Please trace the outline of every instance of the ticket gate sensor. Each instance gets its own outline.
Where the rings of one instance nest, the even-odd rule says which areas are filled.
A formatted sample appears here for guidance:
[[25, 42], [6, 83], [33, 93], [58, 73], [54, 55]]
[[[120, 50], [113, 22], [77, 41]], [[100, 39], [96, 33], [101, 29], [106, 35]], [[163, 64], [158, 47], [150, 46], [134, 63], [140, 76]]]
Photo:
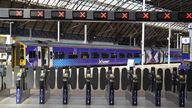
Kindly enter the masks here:
[[17, 73], [16, 86], [16, 104], [21, 104], [22, 102], [28, 98], [29, 98], [30, 94], [30, 89], [27, 88], [27, 84], [25, 80], [25, 79], [27, 75], [27, 70], [29, 69], [25, 68], [20, 69], [20, 72]]
[[48, 99], [50, 96], [50, 87], [48, 83], [49, 74], [50, 70], [45, 68], [46, 69], [41, 69], [40, 75], [39, 86], [40, 91], [39, 92], [39, 104], [45, 104]]
[[187, 70], [179, 69], [179, 73], [177, 72], [177, 68], [173, 68], [173, 72], [171, 73], [170, 69], [166, 69], [165, 72], [165, 91], [166, 89], [165, 95], [166, 99], [171, 101], [175, 103], [176, 104], [177, 104], [181, 107], [185, 107], [185, 93], [186, 79], [184, 74], [180, 74], [182, 73], [186, 73], [187, 72], [183, 72]]
[[67, 67], [64, 72], [64, 69], [63, 72], [63, 104], [68, 104], [68, 99], [69, 101], [68, 97], [69, 99], [68, 93], [69, 95], [69, 76], [70, 78], [69, 74], [69, 70]]
[[157, 106], [161, 106], [161, 97], [162, 83], [163, 71], [162, 69], [158, 69], [157, 74], [154, 67], [152, 67], [151, 70], [150, 74], [148, 71], [148, 79], [147, 79], [149, 83], [147, 91], [146, 89], [145, 92], [146, 90], [145, 95], [146, 99], [147, 99], [153, 103]]
[[[6, 73], [7, 70], [5, 66], [4, 65], [0, 65], [0, 87], [1, 85], [0, 92], [0, 100], [4, 99], [6, 97], [10, 96], [10, 90], [11, 89], [7, 88], [7, 85], [5, 81]], [[10, 77], [10, 79], [11, 79], [11, 78]]]
[[133, 71], [133, 67], [130, 67], [130, 69], [126, 76], [127, 76], [127, 78], [128, 84], [127, 89], [125, 93], [126, 99], [128, 99], [128, 100], [132, 102], [130, 103], [134, 106], [137, 106], [138, 102], [137, 100], [139, 99], [137, 99], [138, 95], [138, 90], [140, 90], [141, 86], [140, 88], [141, 84], [140, 82], [141, 80], [141, 69], [139, 68], [136, 69], [136, 72]]

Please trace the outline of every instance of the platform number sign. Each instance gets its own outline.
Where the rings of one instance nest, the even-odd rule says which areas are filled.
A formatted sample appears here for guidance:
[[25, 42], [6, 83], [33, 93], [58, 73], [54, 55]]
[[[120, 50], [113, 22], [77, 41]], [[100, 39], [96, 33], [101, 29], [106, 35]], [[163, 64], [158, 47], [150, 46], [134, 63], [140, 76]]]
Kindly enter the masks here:
[[73, 11], [73, 19], [75, 19], [82, 20], [87, 18], [87, 12], [85, 11]]
[[179, 12], [178, 15], [178, 19], [182, 21], [192, 21], [192, 12]]
[[99, 20], [107, 20], [108, 18], [108, 12], [104, 11], [95, 11], [94, 14], [94, 19]]
[[12, 18], [23, 18], [23, 10], [9, 10], [9, 17]]
[[115, 20], [128, 20], [129, 18], [129, 13], [127, 12], [115, 12]]
[[65, 11], [52, 11], [51, 15], [52, 13], [52, 18], [55, 19], [65, 19]]
[[170, 12], [158, 12], [157, 15], [157, 20], [160, 21], [167, 21], [172, 20], [172, 13]]
[[44, 11], [42, 10], [31, 10], [30, 12], [30, 16], [31, 18], [35, 18], [39, 19], [44, 18]]
[[150, 12], [136, 12], [136, 17], [135, 15], [137, 21], [138, 20], [143, 20], [141, 21], [146, 20], [150, 20]]

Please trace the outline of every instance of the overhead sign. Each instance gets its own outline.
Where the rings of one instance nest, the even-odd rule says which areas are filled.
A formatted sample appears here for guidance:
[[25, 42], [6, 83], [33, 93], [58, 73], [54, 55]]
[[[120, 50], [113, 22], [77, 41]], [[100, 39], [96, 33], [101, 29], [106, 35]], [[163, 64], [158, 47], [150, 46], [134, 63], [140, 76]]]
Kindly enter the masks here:
[[5, 20], [8, 19], [15, 19], [38, 20], [77, 20], [100, 21], [124, 21], [122, 22], [129, 21], [138, 21], [151, 22], [149, 21], [156, 22], [192, 22], [192, 12], [173, 12], [157, 12], [151, 11], [153, 12], [143, 11], [118, 11], [120, 12], [112, 11], [75, 11], [59, 9], [12, 9], [6, 8], [8, 9], [0, 9], [0, 18]]
[[182, 44], [190, 44], [190, 37], [182, 37]]

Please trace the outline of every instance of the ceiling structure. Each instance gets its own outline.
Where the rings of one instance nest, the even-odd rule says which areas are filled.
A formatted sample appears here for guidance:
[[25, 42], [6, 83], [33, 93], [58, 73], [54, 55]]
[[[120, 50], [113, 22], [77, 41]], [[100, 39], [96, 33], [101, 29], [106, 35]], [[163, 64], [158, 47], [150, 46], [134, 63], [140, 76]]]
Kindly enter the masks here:
[[[137, 22], [128, 22], [124, 23], [110, 22], [76, 22], [68, 21], [66, 22], [61, 22], [61, 38], [68, 39], [83, 40], [84, 36], [84, 25], [87, 24], [88, 28], [88, 41], [105, 41], [122, 44], [130, 44], [130, 38], [133, 45], [134, 37], [138, 46], [141, 41], [141, 29], [142, 31], [141, 23]], [[48, 8], [72, 10], [89, 10], [102, 11], [104, 10], [109, 11], [142, 11], [142, 0], [0, 0], [0, 8], [41, 8], [46, 9]], [[39, 36], [47, 38], [57, 38], [57, 21], [16, 21], [13, 25], [13, 35], [18, 36], [29, 36], [29, 31], [31, 28], [33, 37], [39, 37]], [[146, 46], [156, 45], [163, 46], [167, 46], [168, 28], [168, 23], [158, 22], [147, 22], [146, 25], [145, 40]], [[146, 10], [149, 11], [190, 11], [192, 7], [190, 5], [190, 0], [175, 0], [178, 2], [170, 2], [170, 0], [146, 0]], [[177, 38], [175, 33], [182, 33], [182, 36], [188, 36], [188, 23], [180, 23], [176, 22], [171, 24], [172, 32], [171, 42], [173, 47], [175, 45]], [[9, 26], [8, 22], [0, 21], [0, 33], [9, 33]], [[185, 3], [184, 1], [189, 1]]]

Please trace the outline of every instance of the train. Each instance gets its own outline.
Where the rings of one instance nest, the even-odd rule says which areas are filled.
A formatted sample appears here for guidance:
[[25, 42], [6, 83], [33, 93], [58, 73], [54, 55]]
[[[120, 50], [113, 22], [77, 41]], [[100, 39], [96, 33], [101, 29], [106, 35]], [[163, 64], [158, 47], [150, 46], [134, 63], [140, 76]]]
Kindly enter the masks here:
[[[105, 45], [83, 44], [71, 44], [61, 43], [41, 41], [17, 41], [12, 46], [13, 53], [12, 58], [12, 66], [23, 66], [27, 67], [31, 66], [34, 67], [41, 66], [39, 67], [45, 66], [59, 68], [57, 67], [74, 66], [109, 66], [126, 65], [128, 59], [133, 59], [136, 65], [142, 64], [141, 63], [141, 48], [139, 47], [128, 46], [122, 45]], [[145, 64], [158, 64], [167, 63], [168, 61], [168, 52], [166, 48], [145, 48]], [[172, 63], [181, 62], [182, 58], [182, 53], [180, 49], [171, 49], [170, 54], [170, 62]]]

